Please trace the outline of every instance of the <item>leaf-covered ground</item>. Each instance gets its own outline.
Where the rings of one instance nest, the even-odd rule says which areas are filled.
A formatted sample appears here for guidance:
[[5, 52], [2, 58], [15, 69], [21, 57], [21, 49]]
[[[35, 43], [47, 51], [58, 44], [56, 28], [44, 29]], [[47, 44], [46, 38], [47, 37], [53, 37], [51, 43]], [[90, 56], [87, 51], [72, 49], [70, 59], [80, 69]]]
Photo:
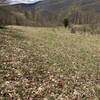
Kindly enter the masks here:
[[62, 28], [41, 28], [19, 27], [15, 27], [11, 28], [11, 27], [8, 29], [0, 29], [0, 100], [100, 100], [100, 35], [82, 34], [71, 34], [69, 31]]

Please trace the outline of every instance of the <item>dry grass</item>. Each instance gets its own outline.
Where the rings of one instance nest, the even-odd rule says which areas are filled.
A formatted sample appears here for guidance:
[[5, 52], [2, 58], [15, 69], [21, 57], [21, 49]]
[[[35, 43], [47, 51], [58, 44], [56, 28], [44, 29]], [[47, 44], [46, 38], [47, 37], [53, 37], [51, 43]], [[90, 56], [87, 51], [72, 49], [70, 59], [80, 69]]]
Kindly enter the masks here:
[[4, 30], [0, 30], [0, 99], [3, 100], [100, 100], [100, 35], [80, 34], [71, 34], [69, 31], [62, 28], [36, 28], [28, 27], [8, 26], [11, 28]]

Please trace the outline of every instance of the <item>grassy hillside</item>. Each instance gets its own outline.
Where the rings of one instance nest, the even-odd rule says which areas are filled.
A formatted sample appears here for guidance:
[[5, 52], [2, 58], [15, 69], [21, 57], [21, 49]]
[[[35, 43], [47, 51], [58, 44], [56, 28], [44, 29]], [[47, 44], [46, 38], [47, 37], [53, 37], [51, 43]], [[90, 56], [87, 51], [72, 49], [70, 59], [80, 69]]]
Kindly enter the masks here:
[[37, 28], [25, 27], [18, 27], [14, 26], [7, 29], [0, 30], [0, 99], [3, 100], [12, 100], [10, 99], [17, 100], [15, 99], [24, 100], [78, 100], [99, 100], [100, 98], [100, 35], [80, 34], [71, 34], [69, 31], [62, 28], [41, 28], [35, 27]]

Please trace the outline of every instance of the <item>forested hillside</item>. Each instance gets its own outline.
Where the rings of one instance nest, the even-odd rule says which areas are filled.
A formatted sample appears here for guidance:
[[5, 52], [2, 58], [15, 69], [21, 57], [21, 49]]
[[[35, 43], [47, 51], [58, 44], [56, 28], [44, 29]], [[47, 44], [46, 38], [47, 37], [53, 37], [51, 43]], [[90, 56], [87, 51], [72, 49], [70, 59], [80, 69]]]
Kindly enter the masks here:
[[[65, 17], [67, 17], [71, 19], [71, 21], [73, 21], [75, 23], [88, 23], [95, 19], [100, 20], [99, 18], [96, 18], [99, 16], [100, 12], [100, 1], [96, 0], [44, 0], [46, 1], [42, 2], [36, 6], [36, 10], [39, 14], [39, 16], [38, 16], [40, 21], [43, 21], [44, 24], [53, 24], [51, 23], [61, 24], [61, 23]], [[81, 20], [80, 22], [78, 21]], [[47, 22], [49, 23], [44, 23]]]
[[[46, 26], [51, 25], [62, 25], [62, 22], [65, 17], [66, 17], [73, 23], [78, 24], [76, 23], [81, 24], [82, 22], [82, 24], [86, 23], [85, 24], [89, 23], [98, 22], [100, 21], [100, 9], [99, 4], [100, 6], [100, 1], [96, 0], [44, 0], [44, 1], [36, 3], [37, 4], [20, 4], [9, 6], [0, 6], [0, 19], [5, 19], [5, 23], [4, 20], [2, 23], [14, 24], [21, 25], [42, 25]], [[2, 2], [1, 4], [3, 4]]]
[[14, 5], [8, 6], [9, 5], [5, 6], [0, 6], [0, 19], [2, 24], [11, 24], [9, 25], [14, 24], [17, 25], [15, 24], [20, 25], [34, 25], [34, 15], [35, 11], [34, 10], [35, 4], [27, 4], [29, 5], [25, 4], [16, 4], [18, 5]]

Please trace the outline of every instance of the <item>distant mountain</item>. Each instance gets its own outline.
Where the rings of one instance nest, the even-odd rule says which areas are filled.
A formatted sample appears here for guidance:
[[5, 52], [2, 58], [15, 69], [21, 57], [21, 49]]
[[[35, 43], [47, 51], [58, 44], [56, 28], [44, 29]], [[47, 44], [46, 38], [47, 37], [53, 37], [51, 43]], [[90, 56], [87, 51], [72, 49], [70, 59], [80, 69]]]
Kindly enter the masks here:
[[55, 24], [58, 24], [59, 22], [60, 20], [61, 22], [61, 17], [63, 13], [63, 15], [67, 14], [67, 11], [72, 4], [73, 4], [74, 0], [45, 0], [39, 4], [38, 3], [35, 9], [37, 10], [35, 11], [39, 13], [39, 17], [38, 20], [42, 23], [46, 25], [47, 24], [53, 24], [51, 23]]
[[[0, 10], [0, 18], [1, 16], [1, 12], [3, 13], [2, 16], [3, 14], [8, 16], [8, 19], [5, 19], [10, 21], [7, 21], [11, 24], [34, 25], [42, 25], [46, 26], [51, 25], [61, 25], [63, 20], [67, 15], [68, 17], [68, 14], [73, 12], [72, 10], [71, 12], [72, 7], [75, 11], [75, 9], [79, 9], [80, 10], [73, 13], [73, 15], [69, 17], [73, 18], [72, 19], [72, 20], [76, 18], [77, 16], [80, 17], [82, 16], [83, 17], [77, 20], [83, 20], [83, 23], [85, 19], [90, 20], [94, 19], [98, 19], [94, 17], [97, 16], [98, 16], [99, 19], [100, 17], [100, 1], [98, 0], [43, 0], [42, 2], [38, 1], [40, 2], [30, 4], [26, 4], [22, 3], [14, 5], [7, 6], [5, 7], [1, 7]], [[3, 11], [5, 8], [5, 12]]]
[[95, 13], [100, 14], [100, 0], [44, 0], [44, 2], [39, 3], [38, 5], [37, 3], [36, 10], [40, 15], [40, 16], [39, 20], [45, 23], [45, 22], [52, 23], [50, 24], [55, 23], [61, 23], [62, 20], [63, 22], [64, 17], [68, 14], [71, 7], [75, 5], [76, 5], [77, 8], [77, 5], [80, 7], [81, 11], [92, 13], [92, 11], [97, 12]]
[[35, 21], [34, 23], [34, 20], [35, 6], [42, 1], [38, 1], [38, 2], [26, 4], [27, 3], [23, 3], [11, 5], [7, 4], [5, 6], [2, 2], [3, 6], [0, 6], [0, 23], [4, 23], [3, 24], [5, 23], [10, 24], [25, 25], [34, 25]]
[[38, 2], [26, 4], [27, 3], [22, 3], [11, 5], [10, 5], [13, 9], [13, 7], [17, 9], [18, 8], [22, 9], [23, 10], [33, 10], [37, 4], [38, 4], [42, 1], [38, 1]]

